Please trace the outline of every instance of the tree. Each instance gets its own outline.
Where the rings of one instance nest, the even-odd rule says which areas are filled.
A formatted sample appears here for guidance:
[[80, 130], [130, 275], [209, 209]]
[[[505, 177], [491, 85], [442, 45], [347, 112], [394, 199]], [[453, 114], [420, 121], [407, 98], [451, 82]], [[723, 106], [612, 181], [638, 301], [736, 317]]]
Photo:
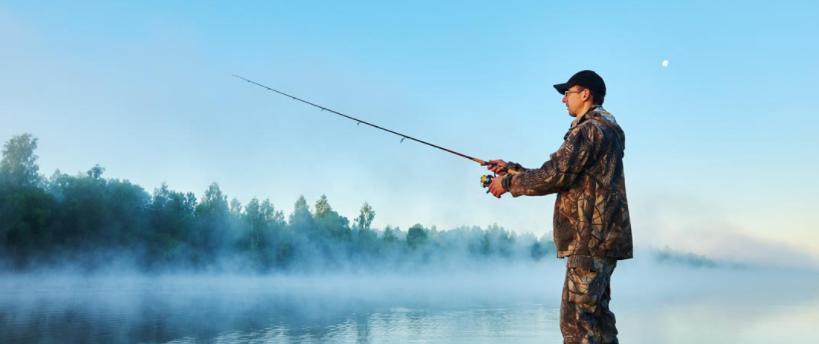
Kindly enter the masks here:
[[197, 200], [193, 193], [186, 194], [169, 190], [167, 185], [163, 183], [160, 188], [156, 189], [147, 208], [147, 217], [148, 227], [142, 238], [147, 251], [143, 257], [148, 268], [154, 267], [154, 265], [169, 265], [175, 263], [183, 263], [186, 255], [191, 253], [189, 247], [195, 236], [195, 211], [197, 207]]
[[420, 246], [426, 242], [428, 236], [427, 232], [421, 224], [415, 224], [408, 230], [406, 238], [408, 245], [412, 248], [416, 248]]
[[303, 195], [300, 195], [294, 205], [294, 209], [289, 218], [288, 222], [293, 226], [300, 227], [298, 226], [308, 225], [312, 223], [312, 216], [308, 205]]
[[54, 214], [58, 209], [55, 198], [38, 188], [32, 187], [8, 189], [0, 187], [0, 258], [11, 258], [17, 267], [24, 267], [33, 258], [41, 254], [49, 253], [55, 242], [54, 232], [51, 228], [55, 218]]
[[100, 179], [102, 175], [105, 170], [104, 168], [97, 164], [88, 171], [87, 172], [88, 177], [92, 179]]
[[378, 239], [378, 235], [375, 231], [371, 230], [371, 224], [375, 214], [369, 204], [365, 202], [361, 208], [359, 216], [354, 219], [352, 238], [354, 244], [353, 255], [360, 256], [375, 256], [380, 250], [380, 243]]
[[315, 217], [318, 218], [325, 217], [329, 215], [333, 212], [332, 207], [330, 206], [326, 195], [321, 195], [320, 199], [316, 202], [315, 209]]
[[322, 195], [320, 199], [316, 202], [315, 209], [315, 219], [320, 235], [328, 235], [345, 241], [350, 239], [351, 233], [349, 226], [349, 220], [333, 210], [328, 201], [326, 195]]
[[231, 215], [236, 216], [240, 216], [242, 211], [242, 207], [241, 203], [238, 199], [234, 198], [230, 201], [230, 205], [229, 207]]
[[0, 160], [0, 179], [5, 183], [16, 186], [35, 186], [39, 184], [41, 179], [38, 173], [39, 168], [36, 162], [38, 157], [33, 153], [37, 147], [37, 139], [28, 134], [23, 134], [12, 138], [4, 145], [2, 162]]
[[382, 240], [388, 243], [396, 242], [398, 240], [398, 236], [395, 234], [399, 232], [399, 229], [394, 229], [390, 226], [387, 226], [384, 230], [382, 238]]
[[230, 224], [229, 217], [230, 213], [227, 198], [220, 189], [217, 183], [212, 183], [205, 192], [201, 202], [196, 208], [196, 215], [198, 224], [198, 228], [193, 245], [195, 250], [194, 255], [194, 264], [200, 264], [214, 261], [226, 243], [231, 241], [230, 233], [228, 229]]
[[239, 248], [244, 250], [247, 255], [252, 259], [252, 263], [262, 270], [269, 269], [274, 263], [281, 264], [279, 252], [277, 245], [281, 245], [280, 232], [285, 225], [282, 212], [276, 211], [268, 198], [263, 202], [259, 202], [258, 198], [253, 198], [245, 207], [241, 217], [243, 221], [242, 231], [244, 231], [239, 241]]
[[544, 257], [547, 253], [553, 252], [554, 245], [552, 241], [548, 238], [547, 234], [543, 234], [539, 240], [537, 239], [531, 244], [530, 251], [530, 255], [532, 259], [538, 261]]
[[212, 183], [205, 192], [202, 200], [199, 206], [200, 206], [199, 210], [204, 212], [205, 211], [216, 212], [221, 214], [228, 212], [228, 205], [227, 196], [223, 194], [218, 184], [216, 183]]
[[372, 222], [376, 213], [369, 204], [365, 202], [361, 208], [359, 216], [354, 220], [354, 228], [361, 230], [370, 230]]

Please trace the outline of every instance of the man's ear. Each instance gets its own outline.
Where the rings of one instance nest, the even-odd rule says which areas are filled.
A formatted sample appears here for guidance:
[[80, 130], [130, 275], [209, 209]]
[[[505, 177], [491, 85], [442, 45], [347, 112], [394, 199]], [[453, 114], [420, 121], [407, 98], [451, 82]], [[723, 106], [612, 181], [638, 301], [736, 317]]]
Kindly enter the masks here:
[[590, 89], [586, 88], [584, 88], [582, 92], [583, 100], [589, 100], [591, 97], [591, 93]]

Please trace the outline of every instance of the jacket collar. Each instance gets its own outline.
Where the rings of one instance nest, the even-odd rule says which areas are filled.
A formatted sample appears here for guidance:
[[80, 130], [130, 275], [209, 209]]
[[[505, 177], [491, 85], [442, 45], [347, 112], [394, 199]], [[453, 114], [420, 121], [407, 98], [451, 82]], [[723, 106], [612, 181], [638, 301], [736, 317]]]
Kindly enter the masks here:
[[575, 118], [572, 122], [570, 128], [573, 128], [592, 117], [596, 117], [598, 116], [612, 124], [617, 124], [615, 117], [600, 105], [593, 105], [588, 111], [581, 115]]
[[586, 112], [576, 117], [572, 122], [570, 128], [574, 128], [575, 127], [586, 120], [593, 115], [593, 113], [601, 111], [605, 113], [607, 113], [602, 107], [601, 105], [594, 105]]

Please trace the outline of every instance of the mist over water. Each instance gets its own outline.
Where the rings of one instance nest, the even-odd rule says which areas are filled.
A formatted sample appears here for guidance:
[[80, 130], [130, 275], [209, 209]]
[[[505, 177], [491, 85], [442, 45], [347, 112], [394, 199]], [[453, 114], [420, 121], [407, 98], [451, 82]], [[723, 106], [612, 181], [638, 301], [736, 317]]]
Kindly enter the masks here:
[[[153, 274], [114, 272], [85, 275], [68, 272], [5, 273], [0, 284], [0, 342], [150, 342], [403, 343], [410, 342], [443, 343], [561, 343], [558, 311], [564, 271], [563, 260], [547, 259], [539, 263], [492, 264], [483, 267], [430, 269], [411, 272], [340, 272], [269, 274]], [[812, 336], [813, 325], [819, 318], [819, 279], [814, 271], [749, 268], [697, 268], [655, 262], [647, 258], [620, 262], [612, 280], [612, 307], [618, 319], [621, 343], [799, 343]]]

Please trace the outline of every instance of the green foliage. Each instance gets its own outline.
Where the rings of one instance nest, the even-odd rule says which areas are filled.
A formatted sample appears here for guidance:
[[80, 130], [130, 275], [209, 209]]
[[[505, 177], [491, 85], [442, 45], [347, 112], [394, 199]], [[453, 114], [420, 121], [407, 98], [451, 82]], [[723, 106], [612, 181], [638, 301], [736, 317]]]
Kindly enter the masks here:
[[333, 212], [332, 208], [329, 204], [326, 195], [322, 195], [316, 203], [315, 208], [315, 218], [323, 218], [329, 216]]
[[515, 241], [515, 237], [513, 233], [507, 231], [495, 224], [494, 224], [487, 229], [481, 242], [481, 249], [480, 247], [481, 254], [486, 255], [496, 254], [502, 257], [511, 257], [512, 252]]
[[14, 187], [0, 186], [0, 237], [0, 252], [2, 252], [18, 266], [27, 265], [37, 254], [40, 247], [58, 245], [52, 226], [55, 220], [55, 214], [57, 210], [56, 201], [52, 196], [39, 188], [18, 186]]
[[239, 248], [256, 264], [256, 268], [260, 270], [268, 270], [273, 267], [284, 267], [291, 257], [292, 253], [289, 245], [284, 243], [285, 239], [282, 234], [286, 225], [283, 213], [275, 210], [271, 202], [267, 199], [260, 203], [258, 199], [254, 198], [245, 206], [243, 213], [239, 214], [243, 222], [242, 233], [239, 240]]
[[331, 237], [340, 240], [349, 241], [351, 234], [351, 230], [349, 227], [349, 221], [347, 218], [340, 215], [332, 209], [325, 195], [322, 195], [315, 205], [315, 223], [321, 235], [327, 237]]
[[352, 232], [352, 240], [355, 245], [353, 251], [367, 257], [372, 257], [376, 256], [382, 252], [381, 244], [376, 231], [372, 230], [371, 225], [375, 215], [375, 212], [369, 204], [365, 202], [360, 210], [360, 214], [354, 221]]
[[427, 240], [428, 235], [426, 230], [423, 226], [419, 224], [415, 224], [407, 231], [406, 239], [408, 246], [414, 249], [424, 244]]
[[37, 157], [34, 153], [37, 147], [37, 139], [28, 134], [16, 136], [4, 144], [2, 161], [0, 161], [0, 183], [7, 184], [12, 186], [27, 187], [38, 185], [41, 179], [38, 173], [39, 168], [36, 163]]
[[382, 238], [383, 241], [389, 243], [396, 242], [398, 239], [398, 234], [396, 233], [400, 233], [400, 231], [389, 226], [387, 226], [384, 231]]
[[197, 206], [196, 211], [199, 216], [208, 217], [214, 217], [221, 218], [226, 217], [229, 211], [228, 205], [227, 196], [223, 194], [217, 183], [212, 183], [205, 192], [200, 204]]
[[47, 187], [59, 203], [55, 218], [54, 232], [59, 233], [62, 248], [80, 251], [101, 247], [110, 248], [117, 248], [129, 245], [133, 236], [140, 232], [143, 225], [143, 217], [149, 197], [143, 189], [126, 181], [113, 179], [107, 180], [100, 177], [102, 169], [96, 168], [82, 176], [72, 176], [64, 174], [55, 174]]
[[205, 192], [195, 211], [196, 215], [196, 227], [192, 241], [193, 255], [193, 263], [196, 267], [212, 264], [219, 256], [225, 247], [224, 243], [232, 239], [230, 229], [230, 213], [227, 198], [216, 183], [212, 183]]
[[92, 179], [100, 179], [104, 171], [104, 167], [103, 169], [100, 165], [96, 165], [90, 169], [87, 173], [88, 177]]
[[359, 216], [355, 218], [354, 224], [354, 228], [362, 230], [371, 230], [371, 225], [376, 213], [369, 204], [365, 202], [361, 207]]
[[289, 222], [294, 228], [294, 230], [306, 230], [312, 227], [313, 223], [313, 218], [304, 196], [300, 196], [297, 200], [294, 205], [294, 209], [289, 218]]
[[142, 262], [146, 268], [169, 265], [175, 262], [188, 261], [192, 252], [190, 245], [195, 237], [193, 230], [196, 220], [197, 199], [191, 192], [186, 194], [169, 190], [164, 182], [161, 187], [155, 190], [151, 199], [148, 203], [146, 211], [147, 225], [141, 236], [138, 240], [144, 243], [146, 253]]

